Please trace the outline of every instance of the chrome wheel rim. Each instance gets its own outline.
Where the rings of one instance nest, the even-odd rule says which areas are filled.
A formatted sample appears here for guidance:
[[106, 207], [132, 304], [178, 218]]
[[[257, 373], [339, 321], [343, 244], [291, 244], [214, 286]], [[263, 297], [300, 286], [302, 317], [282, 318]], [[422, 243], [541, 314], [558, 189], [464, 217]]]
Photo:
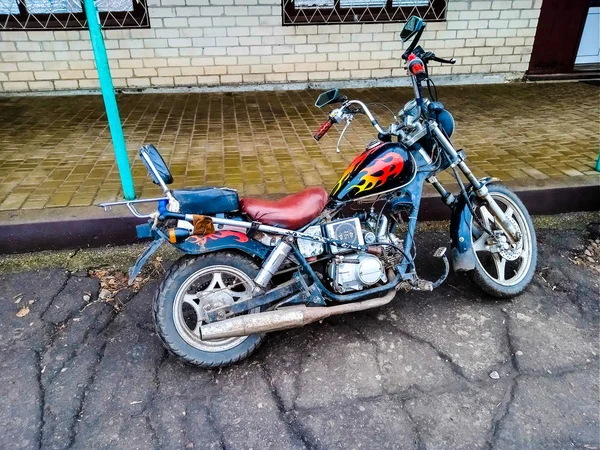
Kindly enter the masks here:
[[[178, 290], [173, 305], [173, 317], [175, 326], [178, 333], [184, 341], [198, 350], [210, 352], [222, 352], [234, 348], [246, 340], [249, 336], [238, 337], [210, 340], [202, 340], [200, 336], [200, 326], [206, 322], [204, 316], [206, 310], [228, 305], [251, 297], [254, 286], [252, 279], [242, 271], [230, 266], [221, 265], [212, 266], [199, 270], [188, 277]], [[255, 308], [249, 313], [258, 312], [259, 308]]]
[[[521, 238], [513, 248], [498, 249], [496, 245], [489, 245], [492, 240], [489, 234], [482, 229], [473, 218], [471, 222], [471, 235], [473, 247], [477, 262], [487, 276], [496, 283], [508, 287], [514, 286], [521, 282], [527, 274], [530, 267], [532, 258], [531, 243], [531, 232], [528, 226], [523, 213], [513, 200], [504, 194], [490, 191], [490, 194], [516, 228], [521, 232]], [[478, 205], [475, 210], [480, 219], [490, 231], [495, 232], [500, 230], [488, 208], [484, 205]], [[505, 239], [502, 232], [495, 235]]]

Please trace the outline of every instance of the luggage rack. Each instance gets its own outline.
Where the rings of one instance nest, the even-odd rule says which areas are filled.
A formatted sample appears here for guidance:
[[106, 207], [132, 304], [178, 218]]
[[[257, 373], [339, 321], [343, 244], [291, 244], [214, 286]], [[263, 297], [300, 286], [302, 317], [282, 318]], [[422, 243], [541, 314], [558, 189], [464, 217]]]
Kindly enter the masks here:
[[133, 200], [126, 200], [122, 201], [108, 202], [101, 203], [97, 206], [103, 207], [105, 212], [111, 211], [113, 206], [127, 206], [127, 207], [135, 217], [142, 218], [154, 218], [153, 213], [147, 214], [142, 214], [136, 209], [135, 204], [143, 203], [158, 202], [164, 201], [165, 202], [169, 202], [169, 197], [160, 197], [158, 198], [141, 199]]

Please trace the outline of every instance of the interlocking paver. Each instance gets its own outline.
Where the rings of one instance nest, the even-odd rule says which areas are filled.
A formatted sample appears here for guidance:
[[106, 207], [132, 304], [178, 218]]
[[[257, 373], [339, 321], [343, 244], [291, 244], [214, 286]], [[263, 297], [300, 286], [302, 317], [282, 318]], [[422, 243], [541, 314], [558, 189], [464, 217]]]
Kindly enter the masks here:
[[[233, 93], [190, 93], [119, 95], [118, 99], [137, 195], [152, 196], [161, 193], [151, 182], [137, 156], [137, 150], [143, 143], [154, 143], [164, 156], [175, 178], [174, 186], [225, 185], [237, 189], [244, 195], [269, 195], [291, 193], [310, 185], [323, 185], [330, 189], [351, 160], [376, 134], [366, 119], [358, 118], [342, 141], [342, 154], [334, 152], [341, 126], [316, 143], [311, 136], [325, 118], [325, 113], [313, 106], [318, 90]], [[453, 113], [457, 124], [455, 144], [466, 149], [470, 165], [477, 176], [494, 176], [523, 183], [599, 176], [594, 170], [600, 139], [600, 91], [596, 85], [582, 83], [443, 86], [438, 89], [440, 98]], [[121, 186], [101, 97], [97, 96], [53, 97], [0, 97], [0, 210], [29, 209], [56, 206], [85, 206], [122, 197]], [[370, 104], [382, 123], [390, 123], [391, 115], [383, 105], [395, 111], [411, 98], [412, 90], [405, 88], [344, 89], [348, 97], [361, 99]], [[448, 174], [440, 174], [441, 182], [453, 181]]]

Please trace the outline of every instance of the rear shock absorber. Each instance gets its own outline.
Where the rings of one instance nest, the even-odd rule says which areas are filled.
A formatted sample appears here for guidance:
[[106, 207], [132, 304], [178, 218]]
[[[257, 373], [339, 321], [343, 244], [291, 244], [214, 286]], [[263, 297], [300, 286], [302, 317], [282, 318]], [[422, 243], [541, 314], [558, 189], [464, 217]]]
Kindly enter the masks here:
[[291, 245], [283, 239], [276, 245], [276, 246], [265, 260], [259, 272], [255, 278], [254, 281], [259, 288], [266, 288], [274, 275], [290, 253], [292, 249]]

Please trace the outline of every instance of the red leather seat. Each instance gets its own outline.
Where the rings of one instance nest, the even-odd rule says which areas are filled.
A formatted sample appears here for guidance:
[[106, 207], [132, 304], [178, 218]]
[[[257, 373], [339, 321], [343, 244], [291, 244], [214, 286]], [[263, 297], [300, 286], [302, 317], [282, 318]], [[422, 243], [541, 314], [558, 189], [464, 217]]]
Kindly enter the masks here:
[[299, 192], [274, 201], [252, 198], [244, 198], [240, 200], [240, 209], [245, 213], [253, 220], [268, 225], [281, 227], [294, 230], [298, 229], [309, 223], [320, 214], [327, 202], [328, 198], [327, 191], [320, 187], [311, 187]]

